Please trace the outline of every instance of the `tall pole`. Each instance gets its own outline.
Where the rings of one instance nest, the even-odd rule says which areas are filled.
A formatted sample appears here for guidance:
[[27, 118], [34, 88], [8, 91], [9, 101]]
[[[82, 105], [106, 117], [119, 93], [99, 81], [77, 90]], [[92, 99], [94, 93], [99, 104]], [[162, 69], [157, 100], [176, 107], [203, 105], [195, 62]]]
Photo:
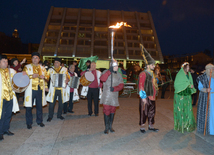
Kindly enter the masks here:
[[[113, 68], [112, 64], [113, 66], [113, 56], [114, 46], [114, 42], [115, 32], [116, 30], [112, 28], [110, 28], [111, 44], [111, 64], [110, 68], [112, 66]], [[111, 74], [111, 88], [112, 86], [113, 80], [112, 71]]]

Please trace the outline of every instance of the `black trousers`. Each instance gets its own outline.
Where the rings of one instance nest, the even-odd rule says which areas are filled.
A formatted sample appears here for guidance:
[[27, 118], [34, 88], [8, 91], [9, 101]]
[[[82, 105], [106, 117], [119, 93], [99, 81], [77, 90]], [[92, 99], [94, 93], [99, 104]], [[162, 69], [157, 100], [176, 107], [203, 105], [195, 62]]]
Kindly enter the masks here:
[[69, 105], [68, 107], [68, 102], [64, 103], [64, 109], [63, 107], [64, 111], [65, 112], [74, 110], [73, 109], [73, 92], [70, 92]]
[[43, 122], [43, 118], [42, 103], [42, 89], [41, 91], [40, 87], [38, 87], [38, 90], [32, 90], [32, 107], [26, 107], [26, 124], [28, 125], [32, 125], [33, 123], [33, 119], [32, 110], [34, 101], [36, 98], [36, 118], [37, 116], [36, 120], [37, 124], [39, 124]]
[[91, 114], [93, 113], [92, 108], [92, 98], [94, 101], [94, 113], [97, 114], [99, 113], [99, 88], [89, 88], [87, 96], [88, 104], [88, 114], [92, 115]]
[[5, 132], [9, 130], [10, 126], [10, 122], [12, 115], [13, 99], [9, 101], [3, 100], [2, 111], [0, 122], [0, 135], [1, 135]]
[[146, 123], [146, 119], [148, 118], [148, 123], [149, 125], [153, 125], [155, 123], [154, 118], [156, 109], [155, 111], [155, 101], [151, 101], [147, 96], [146, 101], [148, 102], [145, 104], [140, 97], [140, 101], [139, 108], [140, 116], [140, 120], [139, 125], [142, 125]]
[[165, 94], [165, 92], [167, 88], [169, 85], [169, 83], [167, 83], [162, 86], [162, 91], [161, 98], [164, 98]]
[[62, 100], [62, 95], [61, 90], [55, 90], [55, 93], [53, 103], [49, 103], [49, 116], [47, 117], [52, 118], [53, 118], [54, 111], [54, 107], [56, 102], [57, 95], [58, 97], [58, 105], [59, 103], [58, 108], [57, 117], [60, 117], [62, 114], [63, 107]]

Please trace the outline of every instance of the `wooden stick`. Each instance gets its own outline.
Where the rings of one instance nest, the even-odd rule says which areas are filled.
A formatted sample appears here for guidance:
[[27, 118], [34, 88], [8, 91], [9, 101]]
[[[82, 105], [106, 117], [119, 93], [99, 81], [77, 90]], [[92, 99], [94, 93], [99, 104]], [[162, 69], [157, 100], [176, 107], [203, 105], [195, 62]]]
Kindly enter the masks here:
[[[208, 92], [207, 104], [206, 111], [205, 125], [204, 130], [204, 137], [206, 133], [206, 131], [207, 117], [208, 110], [209, 100], [210, 96], [210, 92]], [[209, 84], [209, 89], [210, 87], [211, 81], [212, 69], [210, 69], [210, 73]]]

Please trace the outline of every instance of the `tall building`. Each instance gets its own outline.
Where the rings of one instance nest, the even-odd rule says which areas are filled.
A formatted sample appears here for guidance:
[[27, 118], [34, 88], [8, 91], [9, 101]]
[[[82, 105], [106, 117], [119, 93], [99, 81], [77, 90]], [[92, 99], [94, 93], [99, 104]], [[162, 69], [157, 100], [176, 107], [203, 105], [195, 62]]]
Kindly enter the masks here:
[[105, 10], [74, 8], [60, 8], [52, 6], [49, 13], [39, 47], [39, 53], [43, 55], [43, 59], [46, 60], [52, 61], [53, 56], [56, 55], [63, 58], [64, 62], [69, 64], [73, 60], [78, 60], [82, 57], [88, 57], [97, 55], [100, 61], [105, 62], [105, 60], [110, 59], [111, 54], [110, 53], [111, 43], [110, 32], [108, 27], [122, 21], [127, 22], [127, 24], [132, 26], [131, 28], [127, 27], [123, 27], [117, 30], [115, 35], [114, 52], [113, 57], [123, 63], [126, 67], [131, 63], [137, 63], [140, 65], [142, 64], [142, 60], [140, 48], [139, 44], [142, 43], [154, 59], [160, 63], [163, 63], [163, 58], [157, 35], [152, 17], [150, 12], [144, 13], [136, 12]]

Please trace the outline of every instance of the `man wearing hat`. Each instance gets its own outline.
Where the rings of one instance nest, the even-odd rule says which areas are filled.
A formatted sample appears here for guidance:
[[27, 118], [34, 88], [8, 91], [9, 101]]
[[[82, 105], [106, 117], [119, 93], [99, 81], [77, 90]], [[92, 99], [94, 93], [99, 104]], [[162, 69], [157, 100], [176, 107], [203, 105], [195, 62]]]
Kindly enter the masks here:
[[19, 110], [19, 108], [17, 100], [14, 92], [12, 89], [11, 85], [11, 81], [13, 76], [16, 72], [14, 69], [8, 68], [8, 63], [7, 56], [5, 55], [0, 55], [0, 95], [1, 93], [0, 98], [0, 141], [4, 139], [3, 136], [5, 134], [9, 135], [13, 135], [15, 134], [9, 131], [11, 118], [12, 116], [12, 112], [20, 111]]
[[32, 55], [32, 63], [25, 66], [23, 70], [24, 71], [26, 72], [30, 79], [30, 83], [25, 92], [25, 96], [24, 105], [26, 108], [26, 120], [27, 128], [30, 129], [32, 128], [33, 121], [32, 108], [35, 104], [36, 108], [36, 120], [37, 124], [41, 127], [42, 127], [46, 126], [43, 123], [43, 115], [42, 106], [45, 106], [47, 103], [45, 97], [45, 79], [47, 80], [45, 68], [43, 66], [39, 65], [40, 58], [40, 54], [37, 52], [33, 52]]
[[115, 132], [115, 131], [112, 127], [114, 116], [116, 109], [119, 105], [118, 96], [118, 92], [123, 89], [124, 84], [123, 81], [122, 75], [118, 72], [118, 64], [116, 60], [114, 60], [109, 69], [110, 70], [105, 70], [101, 76], [100, 79], [103, 83], [103, 93], [100, 102], [100, 104], [103, 104], [103, 108], [104, 118], [105, 128], [104, 133], [107, 135], [110, 129], [110, 132]]
[[[198, 100], [197, 117], [197, 132], [202, 133], [204, 132], [205, 125], [205, 121], [207, 122], [206, 125], [206, 134], [214, 135], [214, 65], [212, 64], [207, 64], [205, 67], [205, 73], [199, 76], [198, 76], [197, 80], [198, 84], [199, 96]], [[208, 107], [207, 106], [208, 95], [211, 95], [209, 96], [210, 98], [208, 103]], [[209, 88], [210, 73], [211, 75], [210, 87]], [[206, 114], [206, 110], [208, 113]], [[207, 119], [206, 116], [207, 114]], [[207, 111], [207, 107], [208, 109]], [[205, 119], [206, 117], [206, 120]]]
[[61, 58], [56, 57], [54, 60], [54, 67], [49, 69], [47, 73], [47, 76], [50, 77], [51, 82], [50, 83], [49, 91], [46, 97], [46, 100], [51, 103], [49, 103], [49, 113], [47, 121], [49, 122], [52, 120], [54, 112], [54, 106], [56, 102], [57, 99], [59, 104], [58, 107], [57, 118], [62, 120], [65, 118], [62, 116], [63, 104], [68, 101], [69, 101], [70, 88], [68, 86], [64, 88], [62, 87], [53, 87], [53, 74], [66, 74], [66, 85], [70, 79], [67, 68], [61, 66]]
[[140, 44], [143, 58], [144, 59], [145, 67], [146, 69], [142, 72], [140, 73], [138, 81], [138, 85], [140, 100], [140, 110], [139, 108], [140, 114], [140, 120], [139, 125], [141, 126], [140, 129], [141, 132], [144, 133], [146, 132], [145, 127], [146, 120], [148, 117], [148, 122], [149, 126], [148, 129], [154, 131], [158, 132], [158, 129], [154, 128], [153, 125], [155, 121], [154, 122], [155, 110], [155, 100], [158, 87], [154, 72], [153, 73], [155, 66], [155, 61], [151, 56], [146, 50], [143, 46], [144, 45]]

